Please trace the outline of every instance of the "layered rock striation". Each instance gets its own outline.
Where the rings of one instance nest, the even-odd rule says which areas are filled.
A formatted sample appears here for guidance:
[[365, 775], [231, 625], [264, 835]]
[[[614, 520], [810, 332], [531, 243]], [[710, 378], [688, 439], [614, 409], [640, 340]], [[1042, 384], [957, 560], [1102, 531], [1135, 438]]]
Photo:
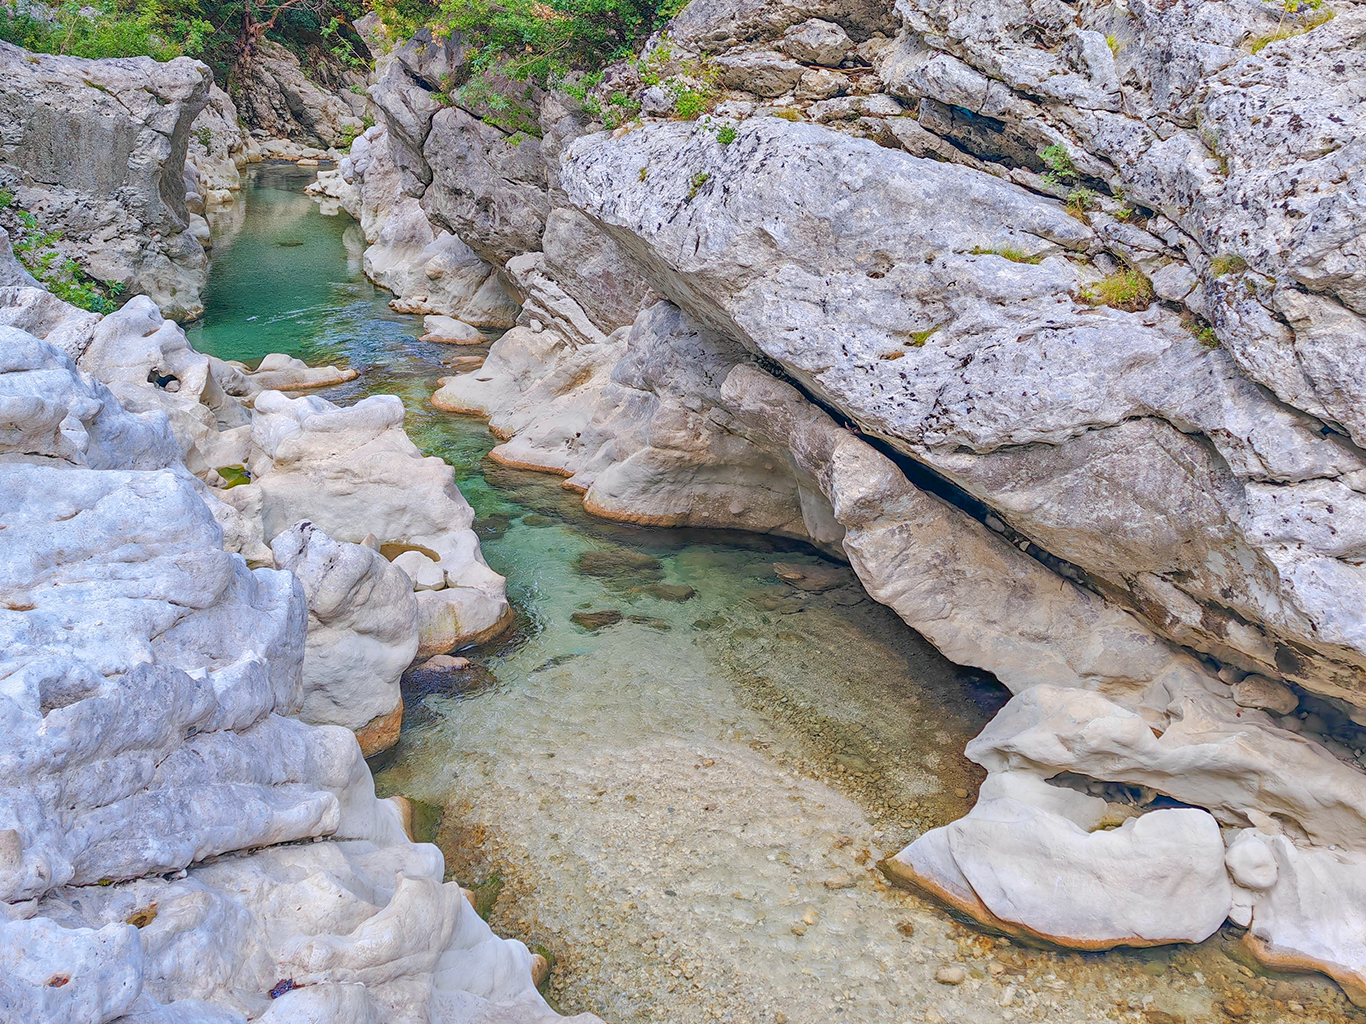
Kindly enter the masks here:
[[[1088, 949], [1204, 939], [1229, 919], [1266, 962], [1323, 969], [1366, 999], [1366, 950], [1356, 939], [1366, 908], [1354, 895], [1364, 856], [1366, 639], [1361, 618], [1363, 470], [1352, 375], [1366, 336], [1353, 270], [1362, 226], [1360, 10], [1352, 3], [1290, 13], [1249, 0], [1092, 8], [1056, 3], [692, 2], [636, 63], [614, 67], [588, 108], [557, 94], [532, 96], [541, 136], [527, 141], [435, 100], [425, 78], [464, 61], [459, 40], [414, 40], [371, 90], [384, 124], [353, 151], [353, 171], [383, 143], [406, 208], [452, 234], [509, 281], [522, 313], [479, 368], [448, 379], [433, 400], [441, 409], [485, 415], [502, 441], [494, 458], [562, 474], [592, 512], [637, 523], [738, 527], [801, 537], [852, 563], [867, 589], [956, 661], [992, 671], [1016, 696], [967, 752], [990, 772], [973, 811], [890, 859], [886, 869], [997, 928]], [[590, 112], [610, 108], [612, 93], [641, 103], [640, 122], [605, 132]], [[674, 96], [713, 89], [714, 113], [697, 123], [672, 120]], [[377, 205], [367, 236], [387, 228]]]

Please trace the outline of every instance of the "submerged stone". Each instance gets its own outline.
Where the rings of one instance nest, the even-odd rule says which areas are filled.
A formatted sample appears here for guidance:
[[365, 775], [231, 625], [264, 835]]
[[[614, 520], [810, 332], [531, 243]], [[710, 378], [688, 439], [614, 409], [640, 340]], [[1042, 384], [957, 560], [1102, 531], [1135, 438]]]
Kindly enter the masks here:
[[620, 622], [624, 618], [619, 610], [603, 610], [594, 612], [575, 612], [570, 617], [572, 622], [592, 632]]

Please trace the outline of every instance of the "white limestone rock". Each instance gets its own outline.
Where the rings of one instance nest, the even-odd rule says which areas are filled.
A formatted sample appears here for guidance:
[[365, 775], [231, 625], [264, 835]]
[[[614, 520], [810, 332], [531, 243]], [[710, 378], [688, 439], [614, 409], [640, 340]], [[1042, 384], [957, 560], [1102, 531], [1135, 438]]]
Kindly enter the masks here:
[[363, 258], [364, 271], [371, 280], [395, 293], [394, 306], [406, 312], [444, 315], [485, 327], [510, 327], [517, 317], [517, 304], [504, 287], [500, 277], [457, 236], [433, 224], [415, 198], [402, 192], [400, 172], [394, 161], [392, 137], [384, 126], [375, 126], [356, 139], [332, 178], [319, 177], [318, 192], [339, 198], [343, 208], [360, 223], [369, 244]]
[[190, 133], [186, 161], [196, 170], [200, 194], [207, 205], [214, 206], [234, 202], [234, 193], [241, 189], [240, 169], [247, 161], [251, 138], [239, 122], [239, 114], [230, 96], [216, 85], [212, 84], [203, 110], [195, 120]]
[[[129, 414], [56, 349], [9, 329], [0, 346], [10, 364], [0, 376], [0, 394], [79, 408], [57, 434], [31, 428], [0, 434], [0, 515], [10, 556], [0, 561], [0, 714], [7, 742], [0, 752], [0, 1004], [26, 1020], [91, 1020], [151, 1024], [242, 1024], [248, 1018], [279, 1024], [321, 1019], [338, 1024], [472, 1024], [494, 1020], [543, 1024], [558, 1019], [535, 991], [530, 952], [521, 944], [496, 938], [451, 882], [435, 847], [409, 843], [395, 804], [378, 800], [355, 737], [347, 729], [307, 724], [292, 716], [305, 700], [305, 594], [293, 575], [273, 569], [248, 570], [241, 558], [223, 551], [220, 530], [196, 483], [174, 459], [177, 451], [163, 416]], [[305, 527], [277, 546], [310, 585], [318, 622], [351, 629], [350, 649], [382, 670], [411, 655], [414, 611], [406, 580], [371, 548], [336, 544]], [[146, 456], [133, 425], [158, 436], [171, 468], [116, 468]], [[282, 981], [301, 986], [272, 1000]]]
[[483, 343], [486, 339], [478, 329], [452, 317], [441, 315], [428, 315], [423, 318], [423, 340], [458, 345], [475, 345]]
[[447, 652], [459, 644], [477, 642], [501, 630], [510, 617], [503, 578], [487, 567], [472, 528], [473, 512], [454, 484], [452, 468], [438, 458], [424, 458], [403, 431], [404, 409], [398, 397], [375, 396], [343, 409], [315, 396], [290, 399], [277, 392], [266, 392], [257, 398], [252, 423], [251, 483], [224, 492], [224, 500], [260, 516], [262, 535], [270, 540], [305, 518], [336, 540], [359, 543], [372, 533], [382, 546], [423, 549], [436, 555], [448, 586], [437, 595], [420, 598], [420, 607], [437, 601], [444, 605], [440, 644], [450, 643], [438, 650], [427, 626], [430, 611], [420, 611], [421, 656]]
[[1038, 793], [1047, 783], [1005, 785], [998, 775], [994, 786], [986, 786], [969, 815], [921, 839], [887, 863], [892, 876], [917, 880], [970, 913], [1010, 931], [1087, 950], [1201, 941], [1216, 932], [1228, 915], [1232, 898], [1218, 825], [1210, 815], [1197, 809], [1159, 810], [1131, 818], [1116, 829], [1099, 829], [1097, 810], [1077, 803], [1099, 804], [1103, 812], [1105, 802], [1083, 797], [1061, 805], [1058, 797]]
[[160, 469], [179, 462], [180, 451], [161, 413], [132, 414], [124, 409], [107, 387], [77, 369], [74, 363], [54, 346], [16, 328], [0, 327], [0, 453], [30, 457], [44, 456], [97, 469]]
[[410, 581], [378, 553], [367, 547], [334, 541], [308, 522], [302, 522], [274, 538], [271, 547], [277, 567], [294, 573], [303, 588], [308, 608], [308, 626], [303, 665], [303, 696], [298, 718], [312, 724], [336, 724], [357, 731], [400, 708], [399, 678], [414, 658], [418, 647], [417, 610]]
[[804, 64], [837, 67], [855, 47], [846, 30], [835, 23], [814, 18], [788, 29], [779, 45], [792, 58]]
[[312, 389], [331, 386], [353, 380], [359, 376], [359, 372], [352, 368], [326, 365], [310, 366], [298, 358], [278, 353], [272, 353], [262, 358], [255, 369], [249, 369], [241, 364], [235, 364], [253, 395], [266, 390], [291, 391]]
[[[1088, 281], [1073, 261], [1099, 249], [1097, 235], [1054, 202], [966, 167], [921, 160], [814, 126], [759, 118], [740, 124], [738, 141], [721, 148], [711, 134], [683, 124], [651, 124], [616, 137], [590, 136], [569, 145], [559, 179], [570, 201], [616, 238], [656, 288], [706, 325], [775, 361], [811, 393], [871, 433], [949, 478], [1042, 548], [1109, 583], [1155, 630], [1225, 661], [1351, 702], [1366, 668], [1366, 636], [1358, 617], [1341, 614], [1341, 597], [1366, 585], [1357, 554], [1363, 503], [1354, 487], [1366, 465], [1303, 413], [1268, 400], [1225, 351], [1205, 349], [1166, 311], [1127, 313], [1081, 302]], [[1017, 249], [1024, 263], [991, 253]]]
[[80, 367], [107, 384], [125, 407], [140, 412], [162, 411], [168, 416], [187, 467], [198, 476], [217, 466], [236, 464], [242, 461], [237, 435], [224, 436], [224, 429], [246, 425], [247, 415], [239, 401], [225, 393], [211, 370], [210, 360], [192, 348], [179, 324], [165, 318], [148, 297], [136, 297], [116, 312], [103, 318], [93, 332], [93, 339], [80, 360]]

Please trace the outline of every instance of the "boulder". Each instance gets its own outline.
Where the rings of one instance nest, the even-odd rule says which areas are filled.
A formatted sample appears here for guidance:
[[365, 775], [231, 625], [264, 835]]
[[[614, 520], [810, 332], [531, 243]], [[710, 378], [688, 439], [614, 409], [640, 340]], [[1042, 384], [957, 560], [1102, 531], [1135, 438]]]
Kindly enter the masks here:
[[476, 345], [484, 343], [487, 339], [477, 328], [448, 316], [440, 315], [426, 315], [423, 320], [424, 335], [421, 340], [460, 345]]
[[511, 618], [502, 578], [487, 567], [472, 528], [473, 512], [454, 484], [452, 468], [438, 458], [424, 458], [403, 431], [404, 409], [398, 397], [375, 396], [343, 409], [317, 397], [288, 398], [277, 392], [265, 392], [256, 399], [252, 425], [251, 483], [223, 492], [224, 499], [259, 521], [263, 538], [272, 540], [305, 518], [336, 540], [359, 544], [372, 534], [383, 550], [396, 556], [406, 550], [419, 550], [438, 563], [446, 581], [444, 590], [419, 595], [420, 656], [426, 657], [487, 638], [503, 628]]
[[804, 64], [837, 67], [855, 47], [847, 32], [841, 27], [828, 21], [813, 18], [789, 29], [784, 35], [780, 45], [784, 52], [797, 61]]
[[[308, 723], [341, 725], [358, 732], [401, 709], [399, 678], [412, 661], [418, 648], [417, 609], [412, 583], [382, 555], [367, 547], [334, 541], [308, 522], [302, 522], [275, 537], [271, 543], [276, 565], [295, 574], [303, 588], [308, 608], [308, 624], [303, 666], [303, 697], [299, 718]], [[375, 740], [361, 748], [367, 756], [385, 748]], [[397, 728], [382, 731], [388, 747], [397, 740]]]
[[147, 58], [93, 60], [31, 53], [0, 42], [0, 177], [7, 182], [17, 207], [38, 212], [46, 229], [61, 232], [60, 249], [96, 281], [119, 283], [131, 294], [147, 295], [170, 317], [189, 320], [203, 313], [201, 295], [208, 263], [201, 243], [192, 233], [184, 186], [184, 162], [192, 125], [207, 102], [212, 77], [207, 65], [184, 57], [163, 64]]
[[241, 374], [255, 394], [267, 390], [292, 391], [327, 387], [353, 380], [359, 376], [359, 372], [352, 368], [325, 365], [310, 366], [299, 359], [284, 354], [275, 353], [264, 356], [253, 371], [241, 365]]

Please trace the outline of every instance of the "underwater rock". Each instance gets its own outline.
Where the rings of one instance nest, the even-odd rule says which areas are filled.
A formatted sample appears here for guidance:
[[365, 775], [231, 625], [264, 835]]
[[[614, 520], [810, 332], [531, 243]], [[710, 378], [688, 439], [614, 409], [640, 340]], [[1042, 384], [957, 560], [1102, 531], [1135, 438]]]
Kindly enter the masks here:
[[623, 621], [623, 613], [618, 610], [603, 610], [592, 612], [576, 612], [571, 614], [570, 619], [576, 624], [590, 631], [596, 631]]

